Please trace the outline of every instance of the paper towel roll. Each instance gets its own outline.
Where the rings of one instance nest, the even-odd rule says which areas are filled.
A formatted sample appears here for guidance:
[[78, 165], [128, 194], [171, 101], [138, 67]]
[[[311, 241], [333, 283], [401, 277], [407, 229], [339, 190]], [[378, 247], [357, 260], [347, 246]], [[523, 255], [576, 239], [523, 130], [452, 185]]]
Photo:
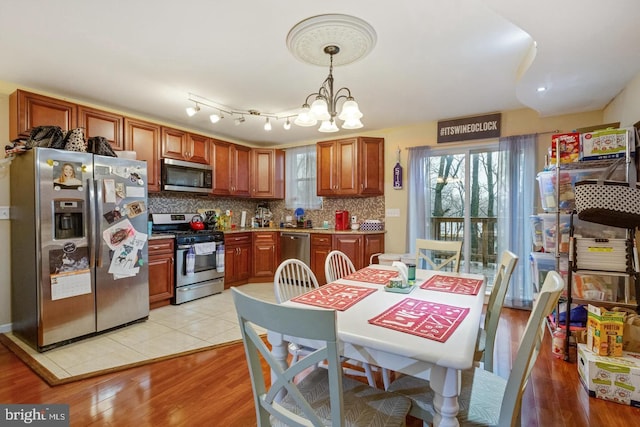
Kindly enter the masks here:
[[246, 226], [246, 211], [242, 210], [244, 211], [241, 211], [241, 214], [240, 227], [243, 228]]

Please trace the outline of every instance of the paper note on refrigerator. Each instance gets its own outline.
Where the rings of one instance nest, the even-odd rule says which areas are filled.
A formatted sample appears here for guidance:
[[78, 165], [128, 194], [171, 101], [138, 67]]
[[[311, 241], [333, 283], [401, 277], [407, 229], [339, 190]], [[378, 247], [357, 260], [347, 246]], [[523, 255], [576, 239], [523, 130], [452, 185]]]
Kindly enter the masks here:
[[91, 275], [90, 270], [75, 271], [67, 273], [52, 275], [51, 278], [51, 299], [56, 300], [91, 293]]
[[147, 234], [136, 232], [129, 238], [125, 241], [116, 249], [114, 251], [109, 268], [108, 272], [114, 275], [114, 279], [129, 277], [135, 275], [139, 272], [140, 262], [140, 254], [148, 238]]

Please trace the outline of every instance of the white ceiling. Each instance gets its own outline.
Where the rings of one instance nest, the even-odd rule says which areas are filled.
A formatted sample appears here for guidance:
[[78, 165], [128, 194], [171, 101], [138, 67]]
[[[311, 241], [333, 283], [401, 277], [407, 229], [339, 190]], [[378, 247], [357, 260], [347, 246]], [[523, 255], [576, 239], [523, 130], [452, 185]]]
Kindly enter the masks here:
[[[214, 111], [205, 107], [191, 119], [185, 114], [189, 93], [241, 110], [253, 109], [274, 114], [297, 110], [309, 94], [318, 90], [329, 69], [301, 62], [288, 51], [285, 40], [290, 29], [300, 21], [319, 14], [336, 13], [357, 16], [372, 25], [377, 34], [377, 43], [370, 54], [357, 62], [334, 68], [335, 87], [348, 86], [363, 112], [364, 131], [528, 107], [546, 116], [603, 109], [640, 70], [640, 1], [636, 0], [408, 0], [382, 1], [360, 0], [325, 0], [319, 3], [294, 0], [265, 1], [167, 0], [1, 0], [0, 5], [0, 80], [143, 116], [211, 134], [261, 146], [331, 138], [347, 133], [321, 134], [314, 128], [293, 127], [287, 132], [282, 127], [284, 120], [273, 122], [273, 131], [263, 131], [264, 118], [251, 117], [237, 127], [230, 116], [213, 125], [207, 116]], [[536, 91], [544, 85], [548, 91]]]

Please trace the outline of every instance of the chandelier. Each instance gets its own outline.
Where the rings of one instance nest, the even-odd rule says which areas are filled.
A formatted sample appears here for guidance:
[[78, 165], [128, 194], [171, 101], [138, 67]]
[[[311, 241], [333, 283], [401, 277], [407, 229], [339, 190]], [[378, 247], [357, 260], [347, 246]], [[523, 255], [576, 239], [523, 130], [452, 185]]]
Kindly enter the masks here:
[[301, 109], [277, 113], [260, 112], [254, 109], [244, 110], [231, 107], [191, 93], [187, 99], [193, 103], [185, 111], [191, 117], [198, 113], [203, 106], [213, 110], [209, 117], [210, 121], [215, 124], [226, 116], [234, 119], [235, 126], [245, 122], [245, 117], [259, 118], [264, 120], [264, 130], [271, 130], [271, 122], [282, 120], [284, 129], [289, 130], [292, 122], [299, 126], [310, 127], [321, 121], [320, 132], [335, 132], [339, 131], [336, 121], [341, 120], [343, 129], [358, 129], [363, 127], [361, 119], [363, 115], [349, 88], [343, 87], [334, 91], [333, 66], [345, 65], [356, 61], [367, 55], [375, 45], [377, 37], [375, 31], [371, 25], [361, 19], [352, 16], [339, 14], [316, 15], [297, 23], [289, 32], [286, 39], [287, 47], [294, 57], [306, 63], [325, 67], [329, 55], [329, 74], [317, 91], [308, 95]]
[[[340, 47], [333, 45], [329, 45], [324, 48], [324, 52], [330, 56], [330, 61], [329, 74], [322, 84], [319, 90], [308, 95], [294, 123], [300, 126], [314, 126], [319, 121], [323, 122], [318, 130], [321, 132], [336, 132], [339, 130], [336, 123], [336, 117], [344, 122], [342, 126], [343, 129], [357, 129], [364, 126], [360, 120], [363, 116], [359, 108], [357, 103], [352, 96], [349, 88], [343, 87], [334, 92], [333, 63], [333, 57], [340, 52]], [[338, 101], [345, 100], [342, 105], [342, 110], [338, 114]], [[309, 100], [315, 96], [315, 100], [309, 106]]]

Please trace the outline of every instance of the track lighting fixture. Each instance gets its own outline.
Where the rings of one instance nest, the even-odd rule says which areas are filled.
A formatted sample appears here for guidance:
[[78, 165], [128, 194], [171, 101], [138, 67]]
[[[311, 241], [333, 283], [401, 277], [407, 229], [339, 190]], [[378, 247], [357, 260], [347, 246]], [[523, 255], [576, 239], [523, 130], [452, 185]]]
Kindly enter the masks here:
[[200, 112], [200, 108], [197, 102], [196, 101], [195, 106], [193, 106], [187, 107], [186, 110], [187, 115], [190, 117], [194, 116], [199, 110]]
[[215, 123], [219, 122], [222, 118], [224, 118], [223, 114], [220, 112], [212, 114], [209, 117], [211, 122], [215, 124]]
[[266, 117], [266, 120], [264, 126], [264, 130], [267, 131], [271, 131], [272, 127], [270, 122], [269, 117]]
[[288, 118], [287, 116], [286, 121], [283, 126], [284, 129], [286, 130], [290, 130], [291, 126], [291, 123], [289, 117]]
[[245, 118], [242, 116], [240, 117], [235, 119], [234, 122], [236, 126], [241, 124], [245, 122]]

